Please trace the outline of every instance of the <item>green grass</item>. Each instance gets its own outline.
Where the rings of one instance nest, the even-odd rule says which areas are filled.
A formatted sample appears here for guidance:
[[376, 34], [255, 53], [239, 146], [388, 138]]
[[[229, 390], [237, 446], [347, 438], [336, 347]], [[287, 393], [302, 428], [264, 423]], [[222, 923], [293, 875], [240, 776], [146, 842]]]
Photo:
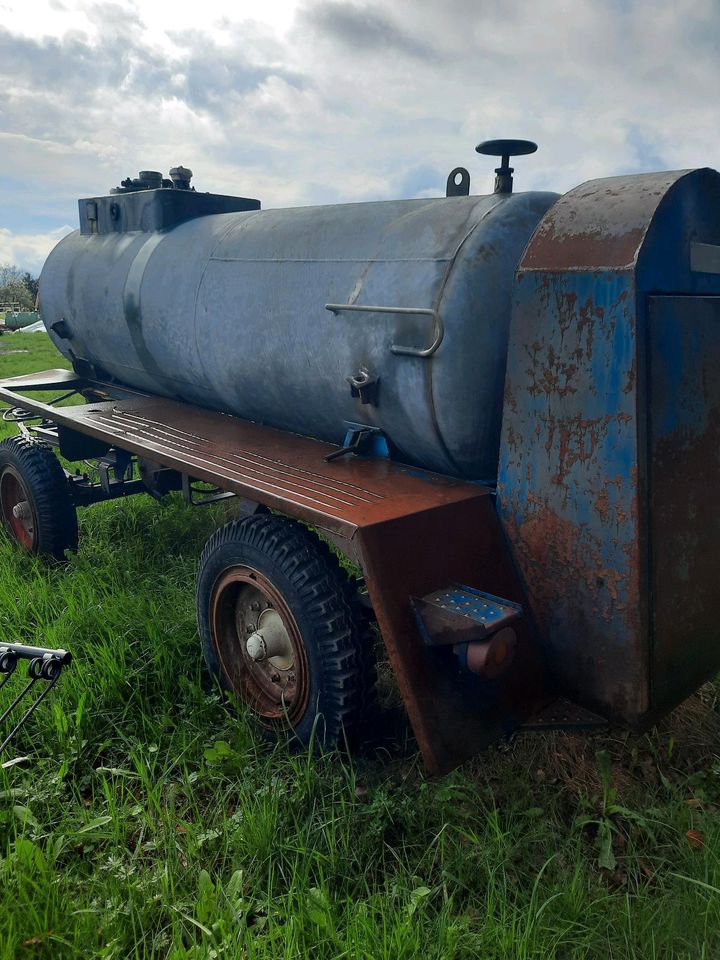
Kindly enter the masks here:
[[[444, 780], [427, 780], [412, 747], [370, 750], [351, 761], [335, 756], [316, 760], [262, 743], [242, 717], [231, 715], [205, 685], [194, 616], [194, 573], [203, 542], [224, 516], [217, 510], [191, 510], [174, 497], [161, 504], [142, 497], [95, 507], [81, 513], [81, 548], [67, 565], [48, 565], [0, 543], [0, 635], [8, 640], [69, 648], [76, 657], [49, 703], [41, 707], [12, 749], [29, 760], [0, 770], [0, 958], [194, 958], [344, 958], [402, 960], [573, 958], [716, 958], [720, 947], [720, 766], [715, 688], [710, 684], [654, 733], [643, 737], [626, 734], [525, 736], [486, 754]], [[0, 377], [60, 364], [46, 337], [36, 333], [0, 337]]]

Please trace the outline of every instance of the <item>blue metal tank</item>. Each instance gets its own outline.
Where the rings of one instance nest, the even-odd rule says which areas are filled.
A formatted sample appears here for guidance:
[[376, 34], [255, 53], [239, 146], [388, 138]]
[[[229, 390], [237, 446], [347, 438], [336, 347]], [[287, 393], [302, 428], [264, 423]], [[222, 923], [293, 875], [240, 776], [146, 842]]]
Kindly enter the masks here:
[[198, 208], [177, 223], [148, 215], [152, 203], [178, 191], [157, 189], [142, 193], [143, 212], [124, 220], [123, 197], [80, 201], [82, 230], [63, 239], [47, 259], [40, 281], [41, 315], [58, 349], [75, 362], [138, 389], [173, 397], [319, 439], [341, 443], [351, 422], [382, 429], [394, 458], [437, 471], [492, 483], [496, 479], [513, 276], [530, 236], [558, 195], [540, 192], [350, 204], [260, 211], [256, 202], [238, 200], [235, 212], [212, 212], [215, 195], [189, 194]]

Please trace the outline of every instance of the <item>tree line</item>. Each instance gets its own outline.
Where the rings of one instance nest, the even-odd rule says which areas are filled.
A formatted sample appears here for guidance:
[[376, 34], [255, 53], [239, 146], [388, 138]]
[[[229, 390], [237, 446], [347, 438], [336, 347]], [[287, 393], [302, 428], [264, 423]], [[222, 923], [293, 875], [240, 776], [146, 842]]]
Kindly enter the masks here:
[[21, 270], [18, 266], [3, 262], [0, 266], [0, 304], [17, 305], [20, 310], [30, 310], [34, 308], [38, 291], [38, 279], [32, 276], [30, 272]]

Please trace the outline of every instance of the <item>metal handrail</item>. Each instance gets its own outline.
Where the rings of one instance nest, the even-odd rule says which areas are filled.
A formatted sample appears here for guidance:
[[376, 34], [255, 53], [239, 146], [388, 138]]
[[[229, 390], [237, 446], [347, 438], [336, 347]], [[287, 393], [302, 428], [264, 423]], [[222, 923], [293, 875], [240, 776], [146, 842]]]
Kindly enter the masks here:
[[437, 310], [422, 308], [379, 306], [350, 304], [334, 304], [330, 303], [325, 305], [325, 309], [336, 315], [341, 312], [382, 313], [404, 315], [421, 315], [433, 317], [433, 342], [426, 348], [418, 348], [394, 344], [390, 347], [393, 354], [426, 358], [431, 357], [437, 350], [441, 344], [444, 337], [444, 325]]

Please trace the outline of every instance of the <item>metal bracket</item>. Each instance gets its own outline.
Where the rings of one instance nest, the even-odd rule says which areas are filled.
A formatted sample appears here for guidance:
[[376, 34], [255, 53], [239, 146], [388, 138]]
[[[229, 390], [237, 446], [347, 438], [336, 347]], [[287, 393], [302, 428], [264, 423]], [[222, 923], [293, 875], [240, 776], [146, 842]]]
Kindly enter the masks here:
[[[111, 496], [113, 486], [121, 485], [129, 479], [128, 472], [132, 470], [132, 455], [122, 450], [112, 448], [107, 455], [97, 460], [97, 465], [99, 473], [101, 487], [106, 496]], [[115, 480], [111, 480], [110, 475], [112, 469], [115, 474]]]
[[427, 358], [431, 357], [437, 350], [441, 344], [444, 337], [444, 325], [437, 311], [433, 309], [423, 308], [380, 306], [349, 304], [337, 304], [327, 303], [324, 308], [335, 315], [345, 312], [378, 313], [400, 315], [419, 315], [432, 317], [433, 321], [432, 331], [433, 339], [430, 345], [426, 348], [418, 348], [395, 344], [390, 347], [393, 354]]
[[155, 499], [159, 501], [170, 492], [182, 489], [182, 476], [178, 471], [164, 467], [158, 462], [146, 457], [138, 457], [138, 466], [140, 477], [146, 491]]
[[324, 458], [327, 463], [351, 454], [365, 455], [388, 456], [387, 442], [381, 430], [377, 428], [361, 425], [351, 425], [348, 429], [343, 446], [329, 454]]
[[53, 323], [50, 328], [53, 333], [55, 333], [58, 338], [66, 340], [67, 339], [71, 339], [72, 335], [70, 327], [66, 319], [62, 318]]
[[223, 490], [218, 487], [214, 487], [206, 491], [199, 491], [194, 488], [193, 484], [198, 482], [193, 478], [186, 474], [182, 474], [182, 492], [183, 498], [188, 505], [193, 506], [200, 506], [207, 505], [236, 496], [235, 492]]
[[373, 405], [377, 405], [378, 401], [379, 383], [379, 378], [372, 375], [366, 367], [362, 366], [355, 375], [345, 378], [350, 385], [352, 397], [360, 399], [361, 404], [365, 405], [369, 404]]
[[0, 744], [0, 756], [4, 751], [9, 743], [56, 684], [64, 667], [71, 662], [71, 653], [61, 649], [56, 650], [15, 644], [2, 643], [0, 647], [0, 689], [11, 679], [21, 659], [29, 661], [27, 675], [28, 681], [0, 717], [0, 723], [4, 723], [14, 712], [18, 706], [38, 682], [43, 681], [47, 684], [40, 694], [31, 704]]

